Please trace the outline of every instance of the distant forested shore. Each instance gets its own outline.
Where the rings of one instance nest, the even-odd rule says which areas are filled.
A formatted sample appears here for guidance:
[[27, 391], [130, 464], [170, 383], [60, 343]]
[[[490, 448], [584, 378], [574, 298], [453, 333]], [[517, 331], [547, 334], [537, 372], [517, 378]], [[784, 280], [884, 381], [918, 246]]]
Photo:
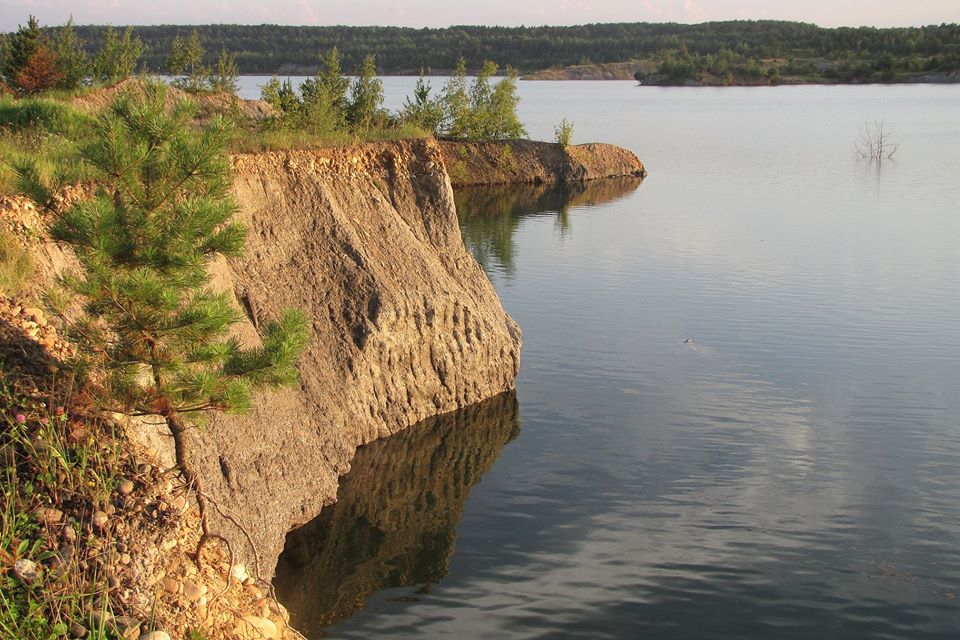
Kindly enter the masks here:
[[[132, 31], [143, 43], [141, 65], [150, 72], [167, 72], [168, 53], [175, 38], [197, 30], [208, 52], [225, 50], [235, 55], [240, 74], [312, 74], [322, 65], [322, 55], [336, 46], [341, 53], [345, 72], [359, 72], [367, 55], [375, 55], [378, 74], [444, 74], [455, 68], [462, 56], [471, 69], [479, 68], [487, 58], [527, 74], [570, 67], [623, 63], [635, 64], [641, 81], [656, 84], [757, 84], [782, 82], [892, 82], [922, 79], [951, 79], [960, 69], [960, 24], [902, 28], [823, 28], [812, 24], [778, 21], [728, 21], [698, 24], [654, 23], [593, 24], [578, 26], [505, 27], [459, 26], [440, 28], [245, 25], [135, 26]], [[90, 50], [100, 49], [107, 27], [77, 25], [76, 32]]]

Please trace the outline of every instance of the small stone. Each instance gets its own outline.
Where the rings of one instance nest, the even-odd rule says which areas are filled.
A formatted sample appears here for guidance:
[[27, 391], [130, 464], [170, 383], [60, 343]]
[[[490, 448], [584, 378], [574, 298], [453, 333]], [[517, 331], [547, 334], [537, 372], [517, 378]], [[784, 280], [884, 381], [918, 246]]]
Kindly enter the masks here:
[[156, 631], [149, 632], [140, 636], [139, 640], [171, 640], [171, 637], [166, 631], [158, 630]]
[[205, 585], [198, 585], [190, 581], [184, 581], [182, 586], [184, 595], [189, 601], [194, 602], [198, 601], [206, 593], [207, 589]]
[[245, 566], [241, 564], [236, 564], [231, 570], [231, 576], [238, 582], [242, 583], [248, 579], [248, 574]]
[[128, 553], [124, 553], [122, 554], [121, 554], [119, 559], [121, 564], [125, 565], [129, 565], [132, 561], [132, 556]]
[[183, 513], [187, 506], [187, 501], [185, 496], [180, 495], [173, 498], [171, 505], [173, 509], [180, 513]]
[[111, 589], [117, 589], [120, 585], [119, 579], [115, 576], [110, 576], [108, 579], [108, 587]]
[[76, 542], [77, 536], [76, 532], [72, 525], [68, 525], [62, 530], [61, 535], [64, 540], [70, 543]]
[[175, 594], [179, 592], [180, 586], [179, 582], [175, 579], [171, 577], [164, 577], [162, 580], [162, 584], [164, 591], [171, 594]]
[[133, 492], [135, 487], [134, 482], [128, 479], [124, 479], [119, 483], [118, 487], [118, 491], [123, 495], [128, 495]]
[[29, 585], [36, 581], [39, 576], [39, 569], [36, 563], [27, 559], [22, 559], [15, 562], [14, 569], [15, 575], [24, 583]]
[[34, 308], [29, 307], [22, 310], [25, 316], [33, 317], [37, 322], [42, 322], [44, 318], [44, 314], [42, 310], [38, 308], [32, 307]]
[[254, 584], [249, 584], [245, 588], [250, 595], [257, 600], [263, 599], [263, 594], [261, 590], [258, 586]]
[[136, 640], [140, 637], [141, 621], [127, 616], [121, 616], [114, 619], [113, 623], [117, 630], [124, 640]]
[[95, 628], [100, 628], [110, 624], [113, 622], [113, 615], [108, 611], [101, 611], [99, 607], [91, 613], [92, 625]]
[[86, 637], [88, 630], [82, 625], [76, 622], [71, 622], [68, 629], [70, 637], [77, 640], [81, 639]]
[[101, 511], [95, 511], [92, 517], [91, 521], [94, 527], [101, 530], [105, 530], [107, 526], [109, 520], [109, 516], [105, 512]]
[[123, 553], [127, 551], [128, 547], [126, 543], [122, 542], [118, 542], [116, 546], [116, 548], [119, 553]]
[[36, 518], [40, 523], [48, 526], [59, 523], [63, 519], [64, 513], [56, 508], [48, 507], [41, 507], [35, 510], [34, 514]]
[[104, 508], [104, 512], [108, 515], [114, 515], [116, 512], [116, 507], [112, 504], [108, 503]]
[[260, 633], [262, 637], [271, 640], [277, 637], [278, 631], [276, 624], [269, 619], [251, 615], [241, 617], [238, 629], [239, 633], [246, 633], [249, 637], [251, 629]]

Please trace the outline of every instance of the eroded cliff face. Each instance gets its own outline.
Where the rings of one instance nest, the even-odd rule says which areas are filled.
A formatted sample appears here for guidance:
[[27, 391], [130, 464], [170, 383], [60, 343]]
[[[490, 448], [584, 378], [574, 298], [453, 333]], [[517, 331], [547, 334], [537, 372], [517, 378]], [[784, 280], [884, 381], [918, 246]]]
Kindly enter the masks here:
[[559, 144], [527, 140], [501, 142], [465, 142], [443, 141], [438, 143], [454, 187], [468, 186], [512, 184], [539, 184], [583, 182], [608, 178], [643, 177], [648, 174], [641, 160], [631, 151], [615, 145], [597, 143], [563, 146]]
[[235, 330], [243, 342], [256, 343], [258, 328], [290, 306], [302, 309], [313, 319], [311, 343], [299, 362], [301, 388], [260, 394], [252, 411], [246, 416], [218, 416], [190, 435], [197, 466], [209, 494], [245, 528], [214, 512], [213, 528], [229, 537], [237, 553], [270, 577], [288, 531], [308, 521], [335, 499], [338, 476], [346, 472], [356, 447], [435, 415], [463, 407], [513, 388], [519, 365], [521, 337], [519, 328], [503, 310], [491, 284], [461, 241], [450, 183], [434, 141], [402, 141], [344, 149], [278, 152], [235, 157], [235, 194], [241, 209], [237, 217], [249, 228], [246, 257], [216, 266], [214, 286], [231, 290], [250, 321]]

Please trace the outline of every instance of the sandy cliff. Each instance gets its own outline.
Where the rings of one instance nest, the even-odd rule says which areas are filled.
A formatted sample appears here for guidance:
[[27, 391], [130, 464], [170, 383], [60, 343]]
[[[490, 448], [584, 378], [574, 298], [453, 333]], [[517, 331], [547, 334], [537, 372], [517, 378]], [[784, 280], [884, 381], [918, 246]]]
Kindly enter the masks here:
[[[251, 412], [244, 416], [217, 415], [189, 434], [198, 473], [219, 509], [211, 510], [213, 529], [229, 538], [240, 561], [259, 568], [259, 574], [269, 580], [289, 531], [309, 521], [336, 498], [338, 477], [347, 472], [357, 447], [410, 426], [426, 418], [461, 408], [513, 389], [519, 368], [521, 333], [515, 322], [505, 313], [488, 278], [464, 246], [457, 219], [450, 177], [464, 185], [462, 158], [471, 183], [541, 183], [643, 174], [643, 165], [628, 151], [605, 145], [560, 146], [546, 143], [467, 144], [417, 140], [308, 151], [283, 151], [234, 156], [234, 191], [239, 206], [238, 219], [249, 227], [245, 257], [214, 264], [214, 287], [232, 292], [246, 319], [233, 328], [238, 339], [250, 345], [259, 341], [258, 329], [290, 307], [300, 308], [312, 318], [312, 341], [299, 362], [300, 386], [259, 395]], [[30, 205], [8, 197], [0, 205], [19, 223], [39, 224], [22, 232], [30, 236], [42, 286], [58, 271], [73, 266], [70, 254], [48, 242]], [[172, 442], [159, 420], [132, 430], [144, 445], [166, 453], [166, 467], [172, 466]]]
[[[400, 430], [430, 416], [463, 407], [512, 388], [519, 368], [520, 330], [502, 308], [490, 282], [464, 246], [458, 228], [451, 187], [434, 142], [409, 141], [342, 149], [280, 152], [235, 157], [235, 193], [242, 210], [238, 216], [249, 228], [246, 257], [218, 267], [216, 285], [233, 291], [250, 322], [237, 330], [244, 341], [257, 341], [256, 328], [289, 307], [300, 307], [313, 318], [313, 339], [300, 361], [301, 388], [261, 395], [248, 416], [217, 416], [205, 429], [193, 432], [198, 468], [215, 499], [239, 514], [259, 549], [261, 571], [270, 576], [288, 530], [309, 520], [336, 497], [337, 477], [346, 471], [357, 446]], [[248, 547], [234, 525], [222, 518], [215, 524], [235, 541], [238, 549]]]

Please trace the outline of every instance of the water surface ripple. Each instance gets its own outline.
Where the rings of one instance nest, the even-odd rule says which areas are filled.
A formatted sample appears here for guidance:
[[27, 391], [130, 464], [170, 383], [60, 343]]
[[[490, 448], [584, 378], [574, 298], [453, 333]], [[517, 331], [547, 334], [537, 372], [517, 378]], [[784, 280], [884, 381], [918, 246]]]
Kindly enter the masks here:
[[[444, 507], [443, 557], [428, 576], [389, 574], [404, 556], [380, 558], [376, 569], [357, 561], [354, 573], [395, 575], [349, 608], [353, 615], [313, 635], [340, 638], [960, 638], [960, 246], [960, 86], [655, 89], [624, 83], [521, 83], [523, 117], [534, 135], [548, 138], [563, 116], [575, 122], [575, 141], [606, 140], [632, 148], [652, 172], [642, 184], [620, 185], [597, 198], [574, 193], [458, 192], [464, 239], [481, 259], [508, 310], [524, 329], [523, 363], [518, 385], [519, 416], [508, 402], [502, 419], [452, 417], [456, 428], [498, 444], [468, 476], [470, 491]], [[876, 116], [892, 124], [902, 150], [879, 169], [852, 156], [858, 127]], [[342, 580], [341, 574], [316, 574], [320, 562], [286, 576], [289, 584]], [[373, 529], [384, 530], [401, 515], [365, 513]], [[414, 499], [402, 509], [433, 511]], [[302, 610], [319, 604], [288, 596]], [[447, 451], [438, 460], [470, 460]], [[380, 455], [396, 456], [386, 441]]]

